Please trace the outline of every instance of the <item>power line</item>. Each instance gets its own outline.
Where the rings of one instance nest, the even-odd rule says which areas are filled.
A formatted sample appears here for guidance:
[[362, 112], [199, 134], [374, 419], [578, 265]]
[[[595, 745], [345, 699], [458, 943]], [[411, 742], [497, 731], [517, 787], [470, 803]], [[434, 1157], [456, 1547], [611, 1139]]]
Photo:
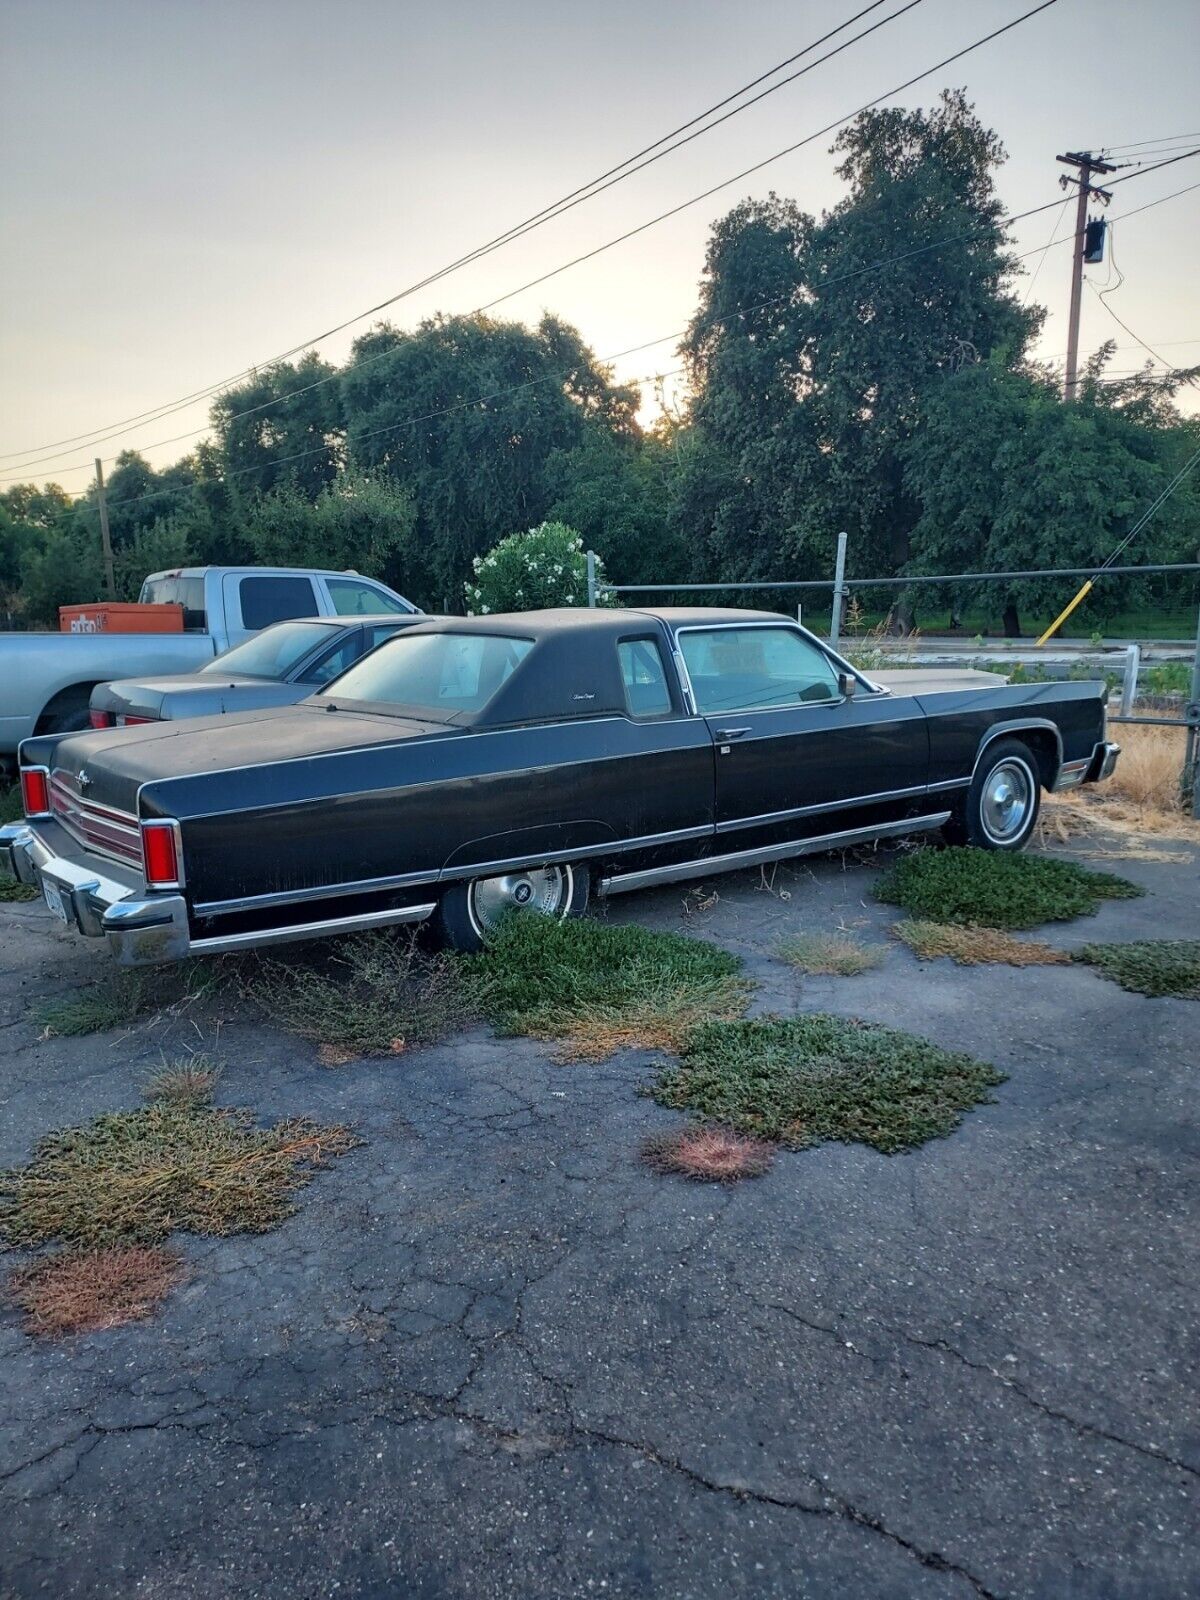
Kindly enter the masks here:
[[[483, 313], [597, 256], [671, 218], [826, 135], [885, 100], [889, 99], [1018, 26], [1053, 5], [1058, 0], [1043, 0], [1035, 7], [926, 69], [814, 132], [734, 175], [627, 231], [476, 308], [472, 315]], [[309, 392], [334, 379], [335, 374], [298, 389], [288, 392], [258, 406], [231, 415], [230, 421], [279, 405], [285, 400]], [[189, 432], [147, 445], [142, 448], [152, 449], [178, 443], [208, 431], [208, 424]], [[39, 461], [23, 463], [3, 481], [17, 481], [30, 466], [36, 466], [55, 458], [47, 457]], [[90, 462], [60, 469], [60, 474], [91, 469]], [[1155, 168], [1149, 168], [1137, 176], [1146, 175]], [[389, 352], [381, 352], [379, 357], [370, 360], [381, 358]], [[1034, 209], [1045, 210], [1048, 206]]]
[[[354, 437], [351, 442], [355, 444], [482, 404], [486, 404], [549, 382], [561, 382], [564, 375], [560, 370], [506, 389], [475, 397], [432, 412], [402, 420]], [[824, 280], [817, 286], [823, 290], [943, 248], [985, 236], [985, 230], [976, 230], [918, 246], [902, 254], [886, 257]], [[215, 482], [222, 483], [269, 466], [279, 466], [327, 452], [324, 444], [229, 471]], [[683, 337], [687, 329], [679, 329], [601, 358], [597, 364], [602, 366]], [[713, 320], [720, 323], [732, 322], [733, 318], [788, 301], [790, 292], [734, 308], [728, 315]], [[125, 507], [166, 495], [190, 492], [199, 485], [190, 483], [156, 489], [119, 503]], [[1007, 219], [1005, 227], [1062, 204], [1058, 198]], [[1136, 209], [1142, 211], [1164, 203], [1200, 184], [1162, 197]], [[81, 495], [71, 508], [51, 521], [57, 522], [73, 516], [85, 497]], [[1047, 245], [1015, 255], [1016, 262], [1048, 249]], [[653, 377], [675, 376], [686, 369], [679, 367]], [[649, 378], [628, 380], [634, 384], [648, 382]], [[1070, 242], [1070, 237], [1057, 241], [1059, 246]]]
[[1040, 257], [1036, 268], [1028, 280], [1021, 302], [1022, 306], [1026, 304], [1044, 264], [1048, 252], [1055, 242], [1066, 211], [1071, 202], [1071, 197], [1069, 194], [1063, 201], [1058, 215], [1054, 221], [1050, 237], [1046, 245], [1038, 253]]
[[1113, 564], [1133, 539], [1147, 524], [1162, 505], [1200, 462], [1200, 449], [1198, 449], [1168, 484], [1098, 570], [1097, 576]]
[[[875, 0], [803, 48], [651, 144], [493, 238], [394, 295], [274, 357], [175, 401], [165, 402], [105, 430], [104, 426], [53, 444], [31, 448], [35, 451], [56, 449], [59, 445], [74, 445], [103, 432], [102, 442], [147, 420], [158, 420], [212, 395], [263, 368], [269, 368], [371, 316], [520, 237], [609, 188], [725, 122], [914, 8], [923, 0], [913, 0], [812, 63], [700, 128], [695, 127], [881, 6], [886, 0]], [[31, 452], [27, 449], [0, 455], [0, 461]], [[42, 464], [33, 460], [25, 465]]]
[[1122, 153], [1147, 146], [1155, 146], [1170, 145], [1200, 138], [1200, 131], [1193, 133], [1187, 133], [1171, 135], [1156, 139], [1151, 139], [1110, 146], [1106, 145], [1102, 147], [1105, 153]]
[[[1089, 283], [1100, 304], [1114, 321], [1157, 361], [1167, 368], [1170, 375], [1178, 374], [1180, 370], [1145, 341], [1117, 314], [1104, 298], [1101, 292], [1097, 290]], [[1188, 382], [1192, 387], [1200, 387], [1194, 377], [1186, 376], [1184, 381]]]

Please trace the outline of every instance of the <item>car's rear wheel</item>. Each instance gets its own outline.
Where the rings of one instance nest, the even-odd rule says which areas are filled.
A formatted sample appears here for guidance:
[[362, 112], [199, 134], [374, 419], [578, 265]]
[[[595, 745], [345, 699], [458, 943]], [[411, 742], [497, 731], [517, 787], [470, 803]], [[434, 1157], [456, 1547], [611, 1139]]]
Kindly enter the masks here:
[[951, 843], [968, 844], [995, 851], [1017, 851], [1025, 847], [1035, 827], [1040, 808], [1041, 786], [1038, 760], [1028, 746], [1020, 739], [1001, 739], [986, 748], [966, 796], [943, 831]]
[[467, 881], [450, 887], [442, 897], [436, 917], [444, 939], [452, 948], [466, 952], [478, 952], [506, 916], [517, 911], [529, 911], [562, 919], [583, 914], [589, 901], [590, 875], [587, 867], [580, 864], [550, 864]]

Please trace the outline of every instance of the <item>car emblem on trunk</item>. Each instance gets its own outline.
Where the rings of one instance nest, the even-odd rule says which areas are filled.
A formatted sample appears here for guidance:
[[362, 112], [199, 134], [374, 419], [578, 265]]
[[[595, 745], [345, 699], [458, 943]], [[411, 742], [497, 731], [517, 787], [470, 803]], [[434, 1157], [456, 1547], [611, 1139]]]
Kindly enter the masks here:
[[77, 785], [80, 790], [86, 789], [92, 781], [86, 771], [86, 769], [81, 769], [77, 776]]

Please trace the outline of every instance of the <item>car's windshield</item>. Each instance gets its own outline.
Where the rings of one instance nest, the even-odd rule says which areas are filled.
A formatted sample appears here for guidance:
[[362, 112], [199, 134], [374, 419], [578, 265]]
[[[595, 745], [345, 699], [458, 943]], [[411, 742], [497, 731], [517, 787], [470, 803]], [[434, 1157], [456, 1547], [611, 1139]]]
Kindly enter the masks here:
[[200, 673], [220, 675], [230, 674], [276, 681], [284, 681], [299, 662], [320, 646], [332, 642], [344, 629], [344, 624], [285, 621], [267, 627], [255, 636], [228, 650], [200, 669]]
[[405, 707], [442, 721], [455, 714], [481, 712], [531, 649], [532, 640], [474, 633], [414, 634], [406, 631], [376, 649], [321, 692], [337, 697]]

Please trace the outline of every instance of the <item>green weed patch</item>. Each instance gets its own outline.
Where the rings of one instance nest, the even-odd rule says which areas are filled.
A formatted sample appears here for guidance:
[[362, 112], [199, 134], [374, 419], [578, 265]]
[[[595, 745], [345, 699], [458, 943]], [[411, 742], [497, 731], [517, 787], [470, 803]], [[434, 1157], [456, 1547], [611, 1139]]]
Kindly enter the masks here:
[[901, 858], [877, 883], [875, 892], [878, 899], [903, 907], [914, 919], [944, 923], [971, 924], [1004, 929], [1022, 929], [1094, 913], [1104, 900], [1135, 898], [1144, 891], [1117, 875], [1087, 870], [1075, 863], [1022, 854], [992, 852], [972, 847], [950, 847], [942, 849], [921, 849]]
[[827, 1015], [813, 1014], [790, 1019], [771, 1018], [701, 1025], [683, 1047], [680, 1061], [663, 1072], [651, 1093], [661, 1105], [690, 1111], [749, 1136], [773, 1140], [797, 1150], [827, 1140], [865, 1143], [882, 1152], [893, 1153], [951, 1133], [968, 1109], [992, 1099], [988, 1091], [1005, 1079], [991, 1066], [888, 1027]]
[[1075, 960], [1088, 964], [1129, 991], [1153, 997], [1175, 997], [1200, 1001], [1200, 940], [1162, 940], [1088, 945], [1075, 953]]
[[481, 954], [461, 962], [483, 1013], [501, 1033], [564, 1041], [564, 1055], [598, 1060], [621, 1048], [678, 1049], [694, 1027], [713, 1019], [741, 1015], [748, 991], [738, 958], [707, 942], [675, 934], [582, 919], [560, 921], [529, 915], [508, 918]]

